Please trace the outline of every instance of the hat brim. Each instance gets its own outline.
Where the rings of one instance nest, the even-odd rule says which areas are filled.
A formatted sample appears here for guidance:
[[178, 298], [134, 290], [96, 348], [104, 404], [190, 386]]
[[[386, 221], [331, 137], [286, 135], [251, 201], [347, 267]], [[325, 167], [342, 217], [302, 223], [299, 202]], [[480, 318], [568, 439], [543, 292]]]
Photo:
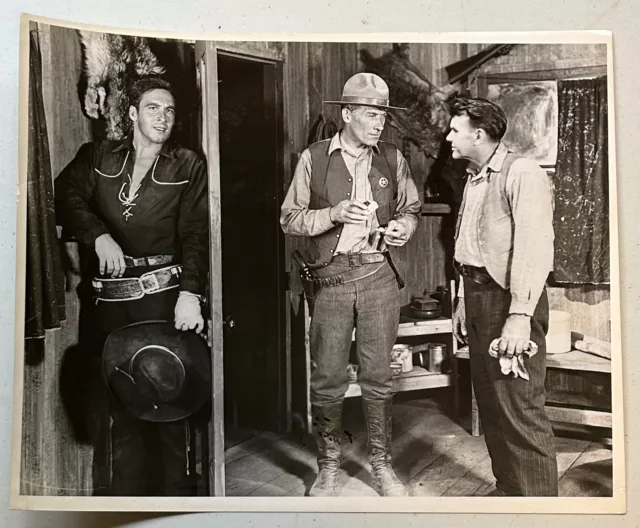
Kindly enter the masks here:
[[323, 104], [330, 104], [346, 106], [346, 105], [363, 106], [369, 106], [379, 108], [389, 109], [396, 110], [401, 110], [406, 111], [408, 108], [398, 107], [387, 105], [375, 104], [367, 102], [341, 101], [323, 101]]
[[[174, 328], [174, 325], [166, 321], [145, 321], [125, 326], [114, 331], [108, 336], [103, 350], [102, 369], [104, 379], [111, 394], [120, 405], [137, 418], [154, 422], [170, 422], [184, 419], [198, 411], [211, 395], [211, 361], [207, 346], [202, 338], [193, 332], [183, 332]], [[184, 390], [174, 401], [154, 404], [144, 399], [137, 391], [134, 383], [130, 382], [127, 376], [121, 372], [138, 349], [150, 344], [159, 345], [168, 348], [178, 356], [185, 368]]]

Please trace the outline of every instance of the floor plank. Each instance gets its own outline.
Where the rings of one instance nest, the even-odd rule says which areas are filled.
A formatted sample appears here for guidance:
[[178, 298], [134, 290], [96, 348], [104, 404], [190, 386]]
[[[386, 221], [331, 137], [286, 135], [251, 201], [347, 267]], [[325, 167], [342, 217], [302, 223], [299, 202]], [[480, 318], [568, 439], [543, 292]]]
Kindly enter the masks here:
[[594, 442], [580, 455], [559, 481], [559, 495], [563, 497], [609, 497], [613, 496], [612, 481], [612, 452], [610, 448], [602, 446], [602, 444]]
[[[393, 433], [392, 452], [393, 466], [398, 476], [415, 496], [476, 496], [485, 495], [494, 489], [494, 479], [484, 437], [473, 437], [459, 424], [446, 415], [437, 401], [427, 398], [395, 403], [393, 409]], [[313, 439], [310, 435], [299, 436], [281, 435], [264, 432], [228, 449], [226, 458], [227, 496], [304, 496], [317, 474], [316, 451]], [[557, 436], [556, 441], [560, 492], [561, 496], [611, 496], [611, 449], [598, 442], [577, 438]], [[338, 486], [339, 496], [377, 496], [372, 488], [364, 422], [359, 403], [352, 400], [346, 408], [344, 427], [346, 433]]]

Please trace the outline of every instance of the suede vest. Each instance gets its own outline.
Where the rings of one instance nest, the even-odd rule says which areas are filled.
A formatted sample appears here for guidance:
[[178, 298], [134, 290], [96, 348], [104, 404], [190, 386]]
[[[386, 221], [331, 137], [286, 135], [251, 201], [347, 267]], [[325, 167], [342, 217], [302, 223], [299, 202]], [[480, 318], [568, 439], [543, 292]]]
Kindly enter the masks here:
[[[506, 190], [507, 177], [512, 164], [521, 156], [509, 151], [505, 157], [500, 171], [489, 173], [487, 187], [478, 218], [477, 233], [481, 255], [486, 268], [493, 279], [504, 289], [508, 289], [514, 236], [514, 228], [510, 202]], [[463, 195], [463, 199], [458, 216], [455, 232], [455, 240], [457, 240], [466, 198], [467, 183]]]
[[[311, 157], [311, 176], [309, 209], [316, 210], [334, 206], [346, 199], [351, 199], [352, 185], [351, 176], [339, 149], [334, 150], [329, 156], [330, 138], [313, 144], [309, 146]], [[386, 226], [395, 215], [397, 203], [397, 148], [393, 145], [379, 141], [380, 154], [373, 154], [370, 172], [368, 176], [374, 201], [379, 205], [376, 213], [379, 226]], [[306, 238], [306, 251], [305, 260], [314, 268], [328, 265], [336, 249], [344, 224], [338, 224], [334, 227], [321, 235]], [[401, 259], [396, 247], [389, 247], [391, 259], [402, 284]]]

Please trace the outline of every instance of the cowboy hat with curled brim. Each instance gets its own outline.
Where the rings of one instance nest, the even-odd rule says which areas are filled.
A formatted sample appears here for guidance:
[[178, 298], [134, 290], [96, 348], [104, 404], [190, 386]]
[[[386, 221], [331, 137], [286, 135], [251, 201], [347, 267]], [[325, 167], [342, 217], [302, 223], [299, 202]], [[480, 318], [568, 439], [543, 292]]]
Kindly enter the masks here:
[[343, 88], [342, 99], [339, 101], [323, 101], [327, 104], [332, 104], [345, 105], [349, 104], [369, 106], [380, 108], [396, 110], [406, 110], [406, 108], [396, 107], [389, 105], [389, 89], [387, 83], [380, 77], [371, 73], [358, 73], [347, 80]]
[[168, 321], [146, 321], [125, 326], [110, 333], [105, 342], [102, 359], [103, 374], [110, 392], [119, 404], [132, 415], [140, 419], [153, 422], [170, 422], [184, 419], [197, 412], [211, 395], [211, 362], [209, 353], [204, 339], [193, 332], [179, 331]]

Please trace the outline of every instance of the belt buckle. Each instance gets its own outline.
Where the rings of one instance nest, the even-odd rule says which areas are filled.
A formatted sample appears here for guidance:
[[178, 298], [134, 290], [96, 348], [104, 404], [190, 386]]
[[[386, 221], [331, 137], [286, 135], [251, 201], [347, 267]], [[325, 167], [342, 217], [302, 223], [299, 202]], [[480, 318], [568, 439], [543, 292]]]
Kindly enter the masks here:
[[[147, 293], [152, 293], [160, 289], [160, 286], [156, 274], [150, 274], [148, 275], [143, 275], [139, 280], [144, 293], [149, 294]], [[147, 281], [151, 282], [151, 286], [147, 287], [145, 283]]]
[[348, 258], [348, 262], [350, 267], [358, 267], [362, 266], [362, 263], [361, 254], [354, 254], [351, 253], [347, 254]]

